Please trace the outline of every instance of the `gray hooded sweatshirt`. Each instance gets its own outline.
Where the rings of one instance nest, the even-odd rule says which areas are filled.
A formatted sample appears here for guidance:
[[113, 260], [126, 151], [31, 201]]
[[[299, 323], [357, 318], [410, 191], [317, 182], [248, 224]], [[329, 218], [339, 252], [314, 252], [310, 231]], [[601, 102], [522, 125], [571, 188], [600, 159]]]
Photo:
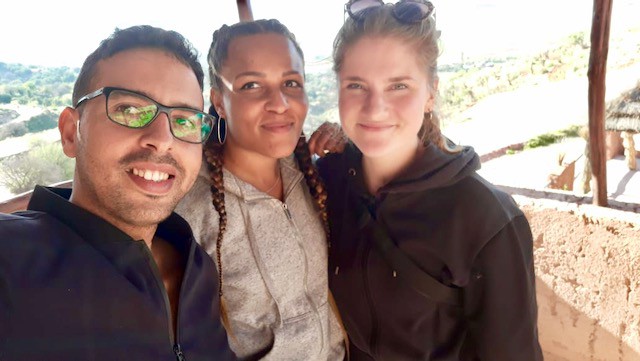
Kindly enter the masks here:
[[[328, 300], [327, 242], [316, 205], [292, 156], [279, 161], [283, 184], [284, 202], [267, 195], [223, 169], [227, 223], [221, 249], [223, 297], [229, 321], [229, 340], [232, 350], [241, 358], [271, 360], [342, 360], [344, 356], [344, 337], [335, 313]], [[195, 238], [216, 262], [216, 242], [219, 226], [219, 216], [212, 203], [211, 180], [204, 164], [195, 185], [175, 210], [191, 224]]]

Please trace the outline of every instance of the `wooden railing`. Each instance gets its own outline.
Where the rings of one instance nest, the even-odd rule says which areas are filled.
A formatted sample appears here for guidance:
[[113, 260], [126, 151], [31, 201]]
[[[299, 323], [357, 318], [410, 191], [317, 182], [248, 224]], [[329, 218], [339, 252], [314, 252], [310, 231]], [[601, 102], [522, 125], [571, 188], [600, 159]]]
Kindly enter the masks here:
[[[10, 213], [22, 210], [26, 210], [28, 204], [32, 194], [32, 191], [29, 191], [16, 196], [10, 199], [4, 201], [0, 201], [0, 213]], [[51, 185], [53, 187], [68, 188], [72, 188], [72, 180], [67, 180], [69, 181], [65, 181]]]

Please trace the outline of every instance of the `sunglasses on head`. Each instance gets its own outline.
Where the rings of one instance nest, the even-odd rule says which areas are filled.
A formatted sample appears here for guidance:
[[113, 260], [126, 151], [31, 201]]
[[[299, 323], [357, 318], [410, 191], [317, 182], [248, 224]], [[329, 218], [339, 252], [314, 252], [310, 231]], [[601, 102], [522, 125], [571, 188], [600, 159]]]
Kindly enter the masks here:
[[[401, 0], [392, 5], [394, 17], [399, 21], [403, 23], [418, 23], [432, 15], [435, 9], [434, 5], [429, 0]], [[345, 6], [345, 10], [351, 18], [357, 21], [361, 21], [370, 9], [385, 6], [384, 0], [350, 0]]]

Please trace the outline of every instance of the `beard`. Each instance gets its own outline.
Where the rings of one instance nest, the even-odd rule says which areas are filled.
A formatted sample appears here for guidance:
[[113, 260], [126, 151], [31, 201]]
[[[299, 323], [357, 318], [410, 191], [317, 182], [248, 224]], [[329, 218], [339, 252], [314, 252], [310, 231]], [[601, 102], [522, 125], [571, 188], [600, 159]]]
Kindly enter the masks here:
[[137, 194], [131, 191], [131, 187], [123, 187], [124, 174], [128, 164], [137, 161], [145, 161], [159, 163], [170, 164], [178, 170], [173, 188], [178, 191], [181, 187], [180, 180], [185, 178], [177, 176], [184, 174], [184, 169], [169, 155], [160, 156], [153, 155], [148, 149], [126, 155], [117, 162], [120, 166], [116, 170], [104, 168], [99, 160], [93, 158], [81, 149], [76, 160], [76, 167], [74, 181], [74, 193], [77, 186], [83, 200], [83, 207], [118, 227], [120, 225], [127, 227], [149, 227], [156, 226], [170, 215], [180, 200], [184, 196], [184, 192], [176, 191], [166, 195], [160, 196]]

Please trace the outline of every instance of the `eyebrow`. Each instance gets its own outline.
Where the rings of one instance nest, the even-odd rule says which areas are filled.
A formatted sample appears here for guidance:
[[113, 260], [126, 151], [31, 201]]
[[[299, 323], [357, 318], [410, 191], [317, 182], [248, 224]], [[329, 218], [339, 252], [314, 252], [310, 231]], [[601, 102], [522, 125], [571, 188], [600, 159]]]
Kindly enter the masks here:
[[139, 90], [136, 90], [124, 88], [125, 89], [144, 96], [166, 107], [175, 108], [187, 108], [194, 109], [198, 110], [199, 108], [196, 106], [186, 103], [182, 102], [178, 102], [174, 105], [167, 105], [160, 102], [155, 99], [148, 94], [147, 92]]
[[391, 82], [398, 82], [410, 80], [409, 81], [415, 80], [412, 77], [408, 76], [399, 76], [397, 77], [393, 77], [388, 80]]
[[[393, 77], [386, 79], [390, 82], [411, 81], [415, 80], [412, 77], [408, 76], [396, 76], [398, 77]], [[366, 80], [365, 79], [358, 76], [349, 76], [345, 78], [344, 77], [344, 81], [349, 81], [366, 82]]]
[[267, 75], [265, 74], [260, 72], [254, 71], [246, 71], [248, 72], [243, 72], [236, 75], [235, 79], [246, 77], [264, 77]]
[[[266, 77], [266, 74], [261, 72], [253, 71], [246, 71], [248, 72], [243, 72], [238, 74], [235, 78], [237, 79], [245, 77], [259, 77], [263, 78]], [[302, 75], [299, 71], [295, 70], [291, 70], [283, 73], [282, 74], [283, 76], [298, 75]]]

